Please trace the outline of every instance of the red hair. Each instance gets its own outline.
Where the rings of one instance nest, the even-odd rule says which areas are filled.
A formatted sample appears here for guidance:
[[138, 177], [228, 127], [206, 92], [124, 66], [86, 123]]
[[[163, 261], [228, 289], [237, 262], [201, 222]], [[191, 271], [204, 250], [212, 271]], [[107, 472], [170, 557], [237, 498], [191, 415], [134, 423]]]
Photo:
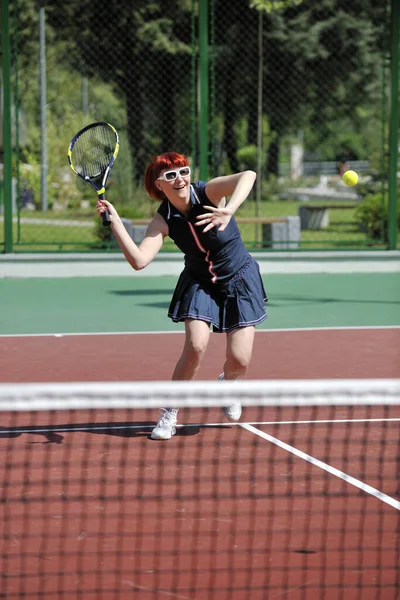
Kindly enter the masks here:
[[179, 167], [189, 166], [188, 160], [184, 155], [174, 152], [169, 152], [153, 157], [150, 163], [146, 168], [144, 178], [144, 185], [147, 192], [151, 197], [162, 202], [165, 198], [164, 193], [156, 187], [155, 182], [163, 170], [168, 169], [181, 168]]

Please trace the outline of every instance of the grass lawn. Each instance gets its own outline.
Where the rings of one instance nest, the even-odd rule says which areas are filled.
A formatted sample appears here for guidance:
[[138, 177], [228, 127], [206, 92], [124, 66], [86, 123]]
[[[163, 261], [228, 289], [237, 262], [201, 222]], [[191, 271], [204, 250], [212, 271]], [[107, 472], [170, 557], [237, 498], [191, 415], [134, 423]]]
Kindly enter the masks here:
[[[42, 251], [85, 251], [102, 250], [98, 237], [94, 209], [76, 210], [58, 212], [48, 211], [44, 213], [21, 211], [21, 223], [13, 223], [13, 232], [14, 252]], [[343, 209], [337, 208], [329, 210], [329, 227], [318, 230], [301, 230], [300, 249], [305, 250], [371, 247], [384, 247], [378, 242], [371, 243], [360, 229], [355, 219], [355, 207]], [[281, 217], [298, 215], [299, 207], [310, 203], [274, 200], [261, 202], [258, 217]], [[261, 225], [248, 224], [239, 224], [243, 239], [249, 250], [263, 250]], [[255, 202], [248, 201], [238, 210], [237, 217], [253, 217], [257, 215]], [[175, 249], [174, 244], [167, 238], [164, 249], [170, 251]], [[0, 244], [4, 244], [4, 229], [0, 221]], [[329, 201], [328, 206], [332, 207], [334, 203]]]

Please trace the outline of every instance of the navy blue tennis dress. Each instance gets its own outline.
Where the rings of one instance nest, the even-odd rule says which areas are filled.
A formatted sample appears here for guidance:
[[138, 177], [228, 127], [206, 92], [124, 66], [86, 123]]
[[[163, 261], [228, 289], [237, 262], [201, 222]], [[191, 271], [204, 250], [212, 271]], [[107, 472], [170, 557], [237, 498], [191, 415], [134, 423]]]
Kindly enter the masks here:
[[197, 216], [206, 212], [203, 205], [212, 205], [206, 194], [206, 182], [198, 181], [190, 185], [190, 209], [187, 217], [182, 214], [165, 198], [157, 211], [165, 220], [169, 229], [169, 236], [183, 253], [185, 260], [185, 267], [178, 280], [170, 305], [168, 315], [174, 322], [180, 322], [188, 318], [202, 320], [211, 324], [214, 332], [228, 332], [240, 327], [256, 325], [260, 323], [266, 318], [265, 305], [267, 299], [257, 262], [253, 259], [244, 246], [236, 221], [233, 217], [224, 231], [220, 233], [215, 227], [204, 233], [204, 226], [195, 226]]

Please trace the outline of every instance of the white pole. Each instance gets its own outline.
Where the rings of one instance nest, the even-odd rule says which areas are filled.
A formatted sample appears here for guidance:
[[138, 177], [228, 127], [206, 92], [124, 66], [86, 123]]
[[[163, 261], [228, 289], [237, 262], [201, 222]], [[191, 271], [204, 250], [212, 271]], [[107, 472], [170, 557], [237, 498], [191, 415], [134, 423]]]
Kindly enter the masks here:
[[41, 203], [42, 211], [46, 211], [48, 208], [47, 191], [47, 157], [46, 134], [46, 67], [45, 44], [45, 11], [44, 7], [41, 7], [39, 12], [40, 32], [40, 118], [41, 140]]

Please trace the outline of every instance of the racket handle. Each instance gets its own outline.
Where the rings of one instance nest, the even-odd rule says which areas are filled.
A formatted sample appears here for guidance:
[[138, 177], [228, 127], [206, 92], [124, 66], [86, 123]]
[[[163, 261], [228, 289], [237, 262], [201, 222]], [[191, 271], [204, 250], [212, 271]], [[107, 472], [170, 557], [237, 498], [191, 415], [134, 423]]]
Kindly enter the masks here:
[[[108, 209], [106, 209], [102, 214], [102, 220], [103, 226], [110, 226], [111, 224], [110, 215]], [[98, 195], [99, 200], [103, 200], [107, 199], [105, 198], [104, 187], [101, 194], [100, 192]]]
[[108, 210], [106, 208], [106, 211], [102, 213], [102, 220], [103, 226], [110, 226], [111, 224], [110, 215]]

